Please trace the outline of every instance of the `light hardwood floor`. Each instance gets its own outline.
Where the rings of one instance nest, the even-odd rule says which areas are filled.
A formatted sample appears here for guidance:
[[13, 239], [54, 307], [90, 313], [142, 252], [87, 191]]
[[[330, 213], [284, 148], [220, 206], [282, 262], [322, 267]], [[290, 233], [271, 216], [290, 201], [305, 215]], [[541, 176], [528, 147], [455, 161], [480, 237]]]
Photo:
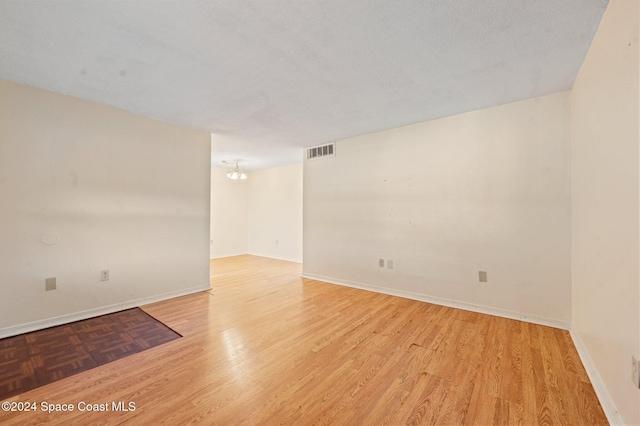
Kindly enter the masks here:
[[[608, 424], [567, 331], [299, 278], [300, 264], [250, 256], [240, 256], [211, 261], [211, 290], [142, 307], [143, 309], [184, 336], [179, 339], [9, 399], [38, 402], [38, 412], [0, 412], [0, 424], [151, 424], [260, 425], [285, 424], [383, 425], [418, 424], [528, 425], [549, 424], [597, 425]], [[98, 404], [117, 402], [135, 402], [135, 412], [82, 412], [77, 409], [79, 402]], [[73, 412], [42, 413], [41, 402], [54, 404], [71, 403], [77, 407]]]

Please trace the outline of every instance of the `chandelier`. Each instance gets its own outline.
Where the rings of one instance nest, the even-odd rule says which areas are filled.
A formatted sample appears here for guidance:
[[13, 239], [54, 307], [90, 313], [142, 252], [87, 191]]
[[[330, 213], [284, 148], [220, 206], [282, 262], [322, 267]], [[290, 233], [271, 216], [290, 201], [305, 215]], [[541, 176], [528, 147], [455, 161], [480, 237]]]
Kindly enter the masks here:
[[[234, 180], [242, 180], [247, 179], [247, 175], [241, 170], [240, 170], [238, 165], [239, 161], [235, 161], [235, 168], [227, 173], [227, 178]], [[225, 165], [229, 163], [230, 162], [224, 161], [222, 161]]]

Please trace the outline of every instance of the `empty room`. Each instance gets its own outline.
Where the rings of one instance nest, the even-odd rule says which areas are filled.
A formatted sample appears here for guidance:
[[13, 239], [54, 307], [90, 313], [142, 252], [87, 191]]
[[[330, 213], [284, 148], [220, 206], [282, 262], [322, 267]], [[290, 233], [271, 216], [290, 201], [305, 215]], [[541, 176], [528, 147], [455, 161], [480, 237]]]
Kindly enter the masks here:
[[0, 424], [398, 425], [403, 424], [474, 425], [610, 424], [640, 425], [640, 0], [441, 1], [321, 0], [210, 0], [164, 1], [0, 0]]

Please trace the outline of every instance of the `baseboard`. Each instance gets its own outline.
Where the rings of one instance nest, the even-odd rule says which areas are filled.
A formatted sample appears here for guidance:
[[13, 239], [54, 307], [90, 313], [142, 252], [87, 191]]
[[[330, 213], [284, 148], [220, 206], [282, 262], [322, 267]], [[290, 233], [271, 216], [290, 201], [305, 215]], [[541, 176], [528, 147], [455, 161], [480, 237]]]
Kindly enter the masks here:
[[245, 255], [248, 253], [244, 252], [237, 252], [239, 253], [232, 254], [218, 255], [216, 256], [210, 255], [210, 260], [217, 259], [221, 259], [229, 257], [233, 257], [238, 256]]
[[302, 259], [296, 259], [281, 257], [277, 257], [269, 255], [254, 253], [240, 253], [238, 254], [232, 255], [228, 255], [217, 257], [212, 257], [210, 258], [211, 260], [228, 258], [231, 257], [243, 256], [247, 255], [252, 256], [285, 261], [297, 263], [302, 263]]
[[203, 286], [194, 287], [173, 292], [164, 293], [159, 295], [128, 301], [106, 306], [64, 315], [52, 318], [45, 319], [0, 329], [0, 339], [47, 328], [111, 313], [173, 298], [204, 291], [210, 290], [209, 283]]
[[291, 258], [279, 257], [269, 255], [254, 253], [247, 253], [250, 255], [254, 256], [267, 258], [276, 260], [280, 260], [285, 261], [297, 263], [302, 263], [302, 259], [295, 259]]
[[616, 407], [591, 357], [580, 335], [575, 329], [571, 329], [570, 334], [580, 358], [602, 407], [608, 420], [611, 425], [623, 425], [625, 424]]
[[491, 315], [557, 328], [559, 329], [570, 330], [570, 323], [564, 321], [515, 312], [487, 306], [473, 304], [415, 293], [375, 286], [327, 277], [310, 274], [302, 274], [302, 277], [325, 282], [390, 295], [415, 300], [471, 311]]

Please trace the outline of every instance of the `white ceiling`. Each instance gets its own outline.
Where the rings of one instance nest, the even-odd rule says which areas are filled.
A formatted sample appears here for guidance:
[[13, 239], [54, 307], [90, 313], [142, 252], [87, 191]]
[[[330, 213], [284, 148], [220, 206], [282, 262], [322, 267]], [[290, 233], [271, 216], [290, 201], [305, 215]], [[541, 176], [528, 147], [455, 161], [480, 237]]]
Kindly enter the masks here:
[[302, 147], [570, 89], [605, 9], [608, 0], [270, 0], [126, 1], [0, 0], [0, 77], [213, 133], [213, 161], [241, 159], [241, 167], [250, 170], [300, 162]]

